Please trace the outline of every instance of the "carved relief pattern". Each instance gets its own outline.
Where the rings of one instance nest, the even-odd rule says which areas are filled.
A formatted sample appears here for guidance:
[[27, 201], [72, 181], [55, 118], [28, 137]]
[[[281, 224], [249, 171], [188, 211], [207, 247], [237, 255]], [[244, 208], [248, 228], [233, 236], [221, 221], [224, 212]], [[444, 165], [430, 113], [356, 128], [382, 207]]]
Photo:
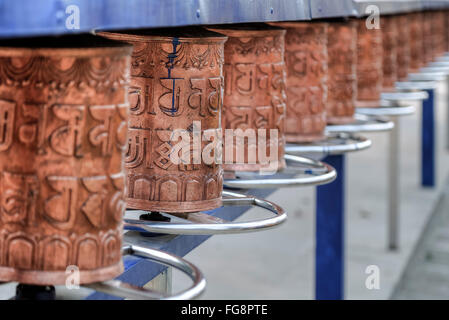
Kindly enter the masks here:
[[[256, 131], [256, 140], [254, 144], [246, 139], [241, 146], [236, 138], [233, 142], [233, 164], [224, 164], [225, 170], [234, 171], [257, 171], [267, 166], [259, 157], [258, 145], [259, 135], [258, 130], [265, 130], [266, 144], [265, 154], [269, 155], [273, 152], [271, 148], [277, 147], [278, 165], [279, 170], [284, 166], [284, 126], [286, 107], [284, 48], [284, 37], [285, 31], [278, 28], [264, 27], [267, 29], [255, 30], [229, 30], [225, 28], [215, 30], [228, 36], [228, 40], [225, 44], [225, 59], [226, 63], [224, 67], [225, 87], [222, 121], [223, 129], [252, 129]], [[239, 163], [237, 156], [238, 150], [244, 149], [244, 163]], [[269, 141], [276, 138], [270, 136], [270, 129], [278, 129], [278, 137], [276, 141]], [[249, 163], [248, 152], [254, 152], [255, 158], [255, 163]], [[222, 153], [226, 154], [226, 145]]]
[[447, 46], [446, 45], [446, 36], [447, 32], [446, 25], [446, 20], [447, 18], [445, 12], [437, 10], [439, 11], [432, 11], [431, 14], [432, 19], [431, 20], [432, 23], [431, 28], [432, 32], [431, 35], [432, 41], [432, 45], [434, 49], [432, 53], [433, 55], [433, 59], [444, 54], [446, 51]]
[[367, 29], [365, 23], [365, 19], [357, 19], [357, 53], [357, 106], [361, 106], [367, 103], [374, 103], [377, 105], [380, 98], [380, 94], [382, 89], [383, 78], [382, 61], [382, 54], [383, 50], [382, 45], [382, 29]]
[[286, 48], [285, 57], [287, 73], [287, 112], [285, 124], [286, 136], [286, 141], [291, 142], [304, 142], [318, 140], [323, 137], [326, 123], [326, 112], [325, 103], [327, 99], [328, 67], [327, 37], [328, 31], [328, 23], [288, 23], [284, 24], [280, 23], [279, 26], [287, 28], [286, 39]]
[[383, 66], [383, 88], [389, 90], [393, 89], [397, 80], [397, 66], [398, 34], [398, 28], [396, 16], [385, 16], [380, 19], [382, 34], [383, 60], [382, 64]]
[[328, 89], [328, 98], [326, 103], [327, 123], [342, 123], [352, 121], [354, 111], [357, 87], [356, 80], [356, 73], [357, 45], [356, 40], [357, 34], [356, 21], [349, 21], [347, 22], [334, 22], [330, 23], [328, 33], [328, 70], [329, 74]]
[[128, 67], [126, 63], [128, 60], [121, 57], [104, 57], [84, 58], [82, 57], [62, 59], [58, 59], [41, 56], [30, 56], [26, 58], [19, 59], [10, 57], [0, 57], [0, 84], [8, 86], [21, 87], [41, 87], [48, 86], [52, 88], [58, 88], [75, 87], [82, 88], [88, 86], [96, 87], [98, 90], [125, 85], [127, 80]]
[[[134, 47], [132, 58], [131, 84], [129, 89], [130, 111], [128, 138], [125, 153], [125, 166], [127, 170], [127, 207], [154, 211], [177, 212], [192, 212], [212, 209], [221, 205], [222, 178], [222, 165], [207, 164], [202, 161], [200, 147], [199, 163], [193, 163], [193, 157], [190, 163], [174, 164], [170, 157], [179, 141], [170, 141], [175, 129], [189, 133], [192, 143], [193, 121], [201, 122], [201, 135], [214, 132], [217, 138], [221, 136], [220, 125], [220, 118], [223, 96], [223, 79], [222, 68], [224, 56], [223, 45], [226, 38], [220, 35], [213, 38], [198, 38], [189, 36], [177, 38], [155, 38], [150, 37], [136, 41], [134, 37], [125, 33], [117, 34], [104, 33], [104, 36], [132, 43]], [[204, 147], [210, 141], [202, 141], [200, 146]]]
[[[98, 53], [91, 58], [78, 58], [66, 57], [61, 53], [58, 59], [36, 55], [10, 58], [0, 57], [0, 280], [16, 281], [39, 284], [65, 284], [65, 270], [68, 265], [77, 265], [84, 274], [80, 281], [89, 282], [115, 277], [120, 271], [122, 215], [125, 208], [124, 187], [124, 175], [122, 161], [125, 149], [128, 113], [129, 106], [126, 102], [126, 84], [129, 80], [130, 47], [127, 51], [112, 49], [100, 59]], [[25, 275], [30, 271], [47, 273], [41, 277]], [[12, 274], [10, 268], [21, 269]], [[103, 268], [110, 270], [102, 273]]]

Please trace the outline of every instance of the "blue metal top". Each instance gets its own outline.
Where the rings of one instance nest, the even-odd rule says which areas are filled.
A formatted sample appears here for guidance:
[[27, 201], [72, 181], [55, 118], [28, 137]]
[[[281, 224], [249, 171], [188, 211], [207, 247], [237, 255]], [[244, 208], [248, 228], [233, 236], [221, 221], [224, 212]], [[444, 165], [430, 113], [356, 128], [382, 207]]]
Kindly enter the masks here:
[[[33, 0], [0, 0], [0, 37], [11, 37], [37, 35], [60, 34], [76, 32], [87, 32], [97, 29], [120, 29], [177, 26], [203, 24], [218, 24], [248, 22], [306, 20], [310, 19], [310, 13], [309, 0], [47, 0], [43, 1]], [[79, 26], [74, 22], [79, 16]]]
[[102, 29], [106, 30], [194, 25], [203, 24], [218, 24], [252, 22], [285, 21], [293, 21], [346, 16], [362, 16], [367, 15], [366, 8], [370, 5], [376, 5], [380, 10], [380, 14], [386, 14], [418, 10], [425, 8], [434, 8], [449, 7], [449, 0], [40, 0], [0, 0], [0, 37], [9, 37], [65, 34], [76, 32], [89, 32], [96, 29]]

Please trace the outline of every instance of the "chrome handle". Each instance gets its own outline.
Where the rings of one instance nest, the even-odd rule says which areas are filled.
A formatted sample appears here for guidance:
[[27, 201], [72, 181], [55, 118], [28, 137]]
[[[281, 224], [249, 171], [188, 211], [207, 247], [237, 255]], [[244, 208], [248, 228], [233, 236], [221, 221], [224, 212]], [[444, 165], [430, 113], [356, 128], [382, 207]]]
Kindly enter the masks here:
[[330, 125], [326, 126], [326, 132], [330, 133], [343, 132], [350, 133], [371, 132], [391, 131], [394, 127], [394, 123], [388, 119], [384, 119], [377, 117], [371, 117], [355, 113], [354, 117], [355, 121], [353, 123], [338, 125]]
[[[308, 176], [293, 178], [259, 178], [260, 176], [255, 172], [250, 179], [237, 178], [235, 179], [225, 179], [223, 183], [224, 186], [229, 188], [250, 189], [258, 189], [291, 187], [326, 184], [331, 182], [336, 178], [337, 174], [336, 170], [329, 165], [320, 161], [314, 160], [307, 158], [288, 154], [284, 156], [287, 164], [300, 165], [305, 166], [305, 168], [296, 168], [292, 166], [288, 167], [282, 171], [285, 173], [301, 174], [305, 174]], [[240, 175], [236, 172], [237, 177]]]
[[[262, 208], [275, 214], [275, 216], [265, 219], [255, 221], [243, 222], [230, 222], [219, 219], [214, 220], [211, 216], [200, 212], [195, 214], [192, 220], [196, 222], [204, 221], [204, 223], [183, 223], [161, 222], [155, 222], [124, 218], [124, 228], [130, 230], [139, 230], [154, 233], [185, 235], [203, 235], [226, 234], [242, 233], [251, 232], [269, 229], [277, 226], [286, 221], [287, 217], [287, 213], [279, 206], [269, 201], [228, 191], [222, 191], [223, 198], [222, 200], [223, 206], [254, 206]], [[198, 217], [204, 216], [203, 220]]]
[[177, 269], [186, 274], [193, 282], [189, 288], [174, 295], [167, 295], [151, 290], [125, 283], [119, 280], [112, 280], [83, 285], [83, 286], [108, 294], [125, 298], [136, 299], [151, 299], [180, 300], [193, 299], [199, 296], [204, 292], [206, 285], [206, 281], [200, 270], [195, 266], [182, 258], [176, 256], [159, 250], [135, 245], [127, 245], [122, 248], [122, 255], [132, 255], [137, 256], [157, 262]]
[[381, 93], [381, 100], [392, 101], [392, 102], [403, 101], [417, 101], [424, 100], [428, 98], [428, 96], [427, 92], [423, 91], [412, 91], [410, 92], [385, 92]]

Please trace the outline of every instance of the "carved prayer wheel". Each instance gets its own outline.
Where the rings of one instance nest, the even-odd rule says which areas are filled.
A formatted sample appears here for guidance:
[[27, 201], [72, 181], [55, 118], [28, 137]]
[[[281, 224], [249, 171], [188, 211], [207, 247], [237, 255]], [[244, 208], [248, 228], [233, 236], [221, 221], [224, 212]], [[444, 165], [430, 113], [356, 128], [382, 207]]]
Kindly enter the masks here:
[[410, 65], [410, 56], [411, 52], [410, 47], [410, 36], [409, 19], [406, 14], [396, 15], [398, 29], [397, 40], [397, 80], [405, 80], [408, 76]]
[[106, 280], [117, 276], [122, 270], [121, 255], [122, 215], [125, 208], [123, 159], [126, 142], [128, 112], [127, 91], [131, 49], [128, 45], [92, 36], [71, 36], [59, 38], [41, 38], [0, 41], [0, 186], [1, 190], [0, 241], [0, 280], [42, 285], [65, 284], [67, 278], [66, 269], [69, 265], [79, 269], [80, 284]]
[[[258, 171], [270, 167], [265, 158], [269, 155], [278, 155], [272, 161], [271, 166], [275, 165], [274, 169], [281, 169], [285, 167], [284, 152], [285, 139], [284, 134], [285, 102], [286, 98], [285, 92], [284, 38], [285, 30], [265, 24], [242, 25], [222, 26], [215, 26], [210, 29], [223, 34], [229, 38], [224, 47], [225, 57], [224, 73], [225, 77], [225, 90], [223, 106], [222, 126], [224, 130], [231, 129], [237, 134], [239, 129], [243, 131], [253, 129], [255, 139], [234, 140], [231, 145], [229, 138], [225, 136], [224, 153], [225, 162], [224, 167], [225, 171]], [[228, 153], [232, 150], [232, 158]], [[239, 152], [243, 157], [238, 157]]]
[[435, 54], [436, 56], [435, 48], [433, 48], [433, 42], [434, 42], [432, 34], [433, 15], [431, 11], [427, 11], [423, 12], [422, 26], [423, 30], [423, 48], [424, 52], [423, 56], [425, 65], [426, 64], [432, 61], [434, 57]]
[[[378, 107], [383, 83], [383, 72], [382, 61], [383, 57], [382, 38], [382, 29], [369, 29], [367, 28], [365, 19], [357, 19], [357, 49], [358, 53], [357, 58], [357, 94], [356, 107]], [[385, 19], [382, 16], [380, 20]]]
[[287, 110], [285, 124], [286, 141], [295, 143], [308, 142], [319, 140], [324, 137], [324, 131], [326, 124], [326, 112], [325, 105], [327, 98], [327, 87], [328, 69], [327, 62], [328, 58], [327, 47], [327, 41], [328, 23], [322, 22], [283, 22], [275, 24], [286, 29], [285, 44], [285, 58], [287, 74]]
[[420, 68], [424, 65], [424, 41], [423, 18], [423, 12], [414, 12], [407, 15], [409, 22], [410, 46], [410, 60], [409, 71], [413, 73], [414, 72], [418, 72]]
[[383, 91], [394, 91], [395, 87], [395, 82], [397, 81], [398, 61], [397, 63], [398, 40], [398, 28], [396, 16], [383, 16], [380, 18], [380, 22], [382, 33], [382, 43], [383, 53], [382, 57], [383, 77], [382, 88], [383, 86]]
[[328, 71], [329, 75], [328, 82], [328, 98], [326, 104], [326, 117], [328, 123], [337, 124], [349, 123], [353, 121], [354, 112], [357, 88], [356, 75], [357, 51], [357, 23], [353, 20], [341, 22], [337, 21], [329, 23], [328, 34]]
[[446, 31], [447, 33], [446, 24], [446, 20], [445, 22], [446, 17], [444, 11], [431, 11], [432, 21], [432, 27], [431, 25], [432, 34], [431, 32], [433, 51], [433, 59], [444, 54], [446, 51]]
[[[221, 143], [221, 117], [223, 82], [223, 45], [226, 40], [225, 36], [200, 28], [127, 31], [99, 34], [109, 38], [128, 42], [134, 45], [131, 68], [131, 85], [129, 90], [130, 114], [127, 149], [125, 163], [127, 171], [127, 204], [128, 208], [152, 211], [173, 212], [194, 212], [213, 209], [221, 206], [222, 178], [222, 167], [215, 159], [219, 155], [209, 148], [213, 140], [217, 146]], [[178, 148], [183, 145], [187, 150], [183, 156]], [[204, 154], [212, 155], [213, 159], [204, 160]]]

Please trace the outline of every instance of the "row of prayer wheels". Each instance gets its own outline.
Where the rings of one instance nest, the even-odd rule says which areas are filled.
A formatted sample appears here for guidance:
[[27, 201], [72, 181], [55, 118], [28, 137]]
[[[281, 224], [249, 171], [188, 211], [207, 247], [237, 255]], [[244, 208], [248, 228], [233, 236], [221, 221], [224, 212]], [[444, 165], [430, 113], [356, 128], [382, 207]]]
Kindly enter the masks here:
[[[258, 24], [104, 32], [93, 35], [7, 40], [0, 42], [0, 182], [1, 194], [0, 237], [0, 281], [15, 281], [31, 284], [65, 284], [67, 265], [76, 265], [80, 270], [81, 284], [112, 279], [122, 272], [121, 256], [122, 216], [125, 208], [159, 212], [196, 212], [220, 207], [224, 171], [259, 171], [267, 154], [276, 154], [277, 170], [284, 168], [284, 143], [304, 143], [323, 139], [326, 123], [350, 123], [356, 106], [379, 107], [380, 92], [394, 89], [394, 83], [448, 49], [446, 12], [435, 11], [381, 17], [381, 29], [369, 29], [364, 19]], [[265, 139], [264, 146], [247, 138], [220, 149], [226, 129], [257, 130], [256, 140]], [[171, 156], [179, 153], [175, 146], [184, 134], [193, 141], [188, 159], [175, 163]], [[243, 145], [243, 155], [237, 154]]]

